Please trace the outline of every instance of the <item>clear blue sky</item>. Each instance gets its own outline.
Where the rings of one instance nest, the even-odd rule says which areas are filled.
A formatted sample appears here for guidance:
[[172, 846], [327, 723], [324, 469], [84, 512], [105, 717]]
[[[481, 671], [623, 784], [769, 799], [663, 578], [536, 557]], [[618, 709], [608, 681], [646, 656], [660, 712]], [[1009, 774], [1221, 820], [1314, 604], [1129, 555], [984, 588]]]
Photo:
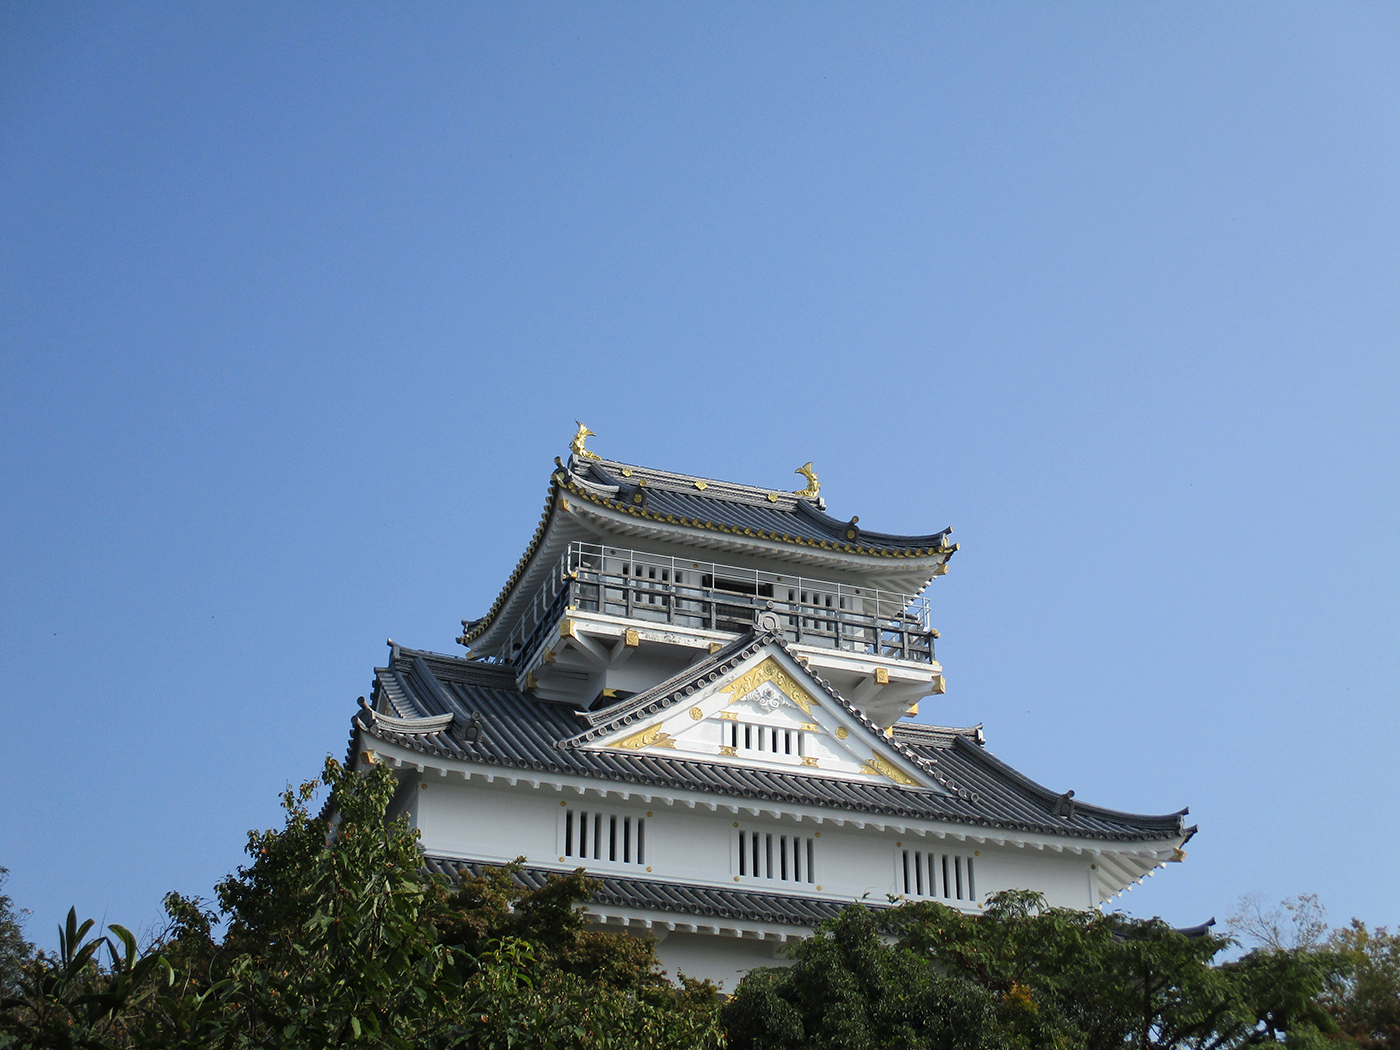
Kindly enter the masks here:
[[985, 722], [991, 749], [1038, 780], [1090, 802], [1155, 813], [1189, 804], [1202, 829], [1188, 857], [1120, 899], [1125, 910], [1185, 924], [1227, 914], [1240, 894], [1321, 893], [1333, 920], [1399, 924], [1400, 495], [1400, 9], [1391, 4], [52, 4], [0, 6], [0, 551], [3, 759], [0, 859], [42, 942], [67, 909], [149, 927], [166, 889], [201, 894], [239, 862], [246, 829], [277, 822], [276, 793], [337, 754], [387, 638], [452, 653], [460, 619], [482, 615], [524, 548], [577, 417], [607, 456], [755, 484], [798, 486], [793, 467], [814, 459], [833, 513], [887, 532], [953, 527], [963, 548], [932, 592], [949, 690], [922, 717], [954, 724]]

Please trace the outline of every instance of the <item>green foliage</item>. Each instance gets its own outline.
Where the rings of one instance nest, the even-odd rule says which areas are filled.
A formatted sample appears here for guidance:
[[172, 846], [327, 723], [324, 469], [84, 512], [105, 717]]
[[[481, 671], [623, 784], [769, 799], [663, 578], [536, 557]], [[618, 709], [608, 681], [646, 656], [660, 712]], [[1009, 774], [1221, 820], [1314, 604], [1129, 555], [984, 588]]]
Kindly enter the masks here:
[[[17, 912], [9, 895], [0, 893], [0, 999], [13, 995], [17, 992], [22, 973], [34, 954], [34, 946], [23, 937], [23, 923], [28, 913], [22, 910]], [[9, 875], [8, 868], [0, 867], [0, 890], [4, 887]]]
[[743, 980], [722, 1013], [733, 1047], [766, 1050], [801, 1047], [810, 1050], [860, 1050], [901, 1047], [934, 1050], [998, 1050], [1007, 1045], [995, 1029], [996, 997], [969, 980], [937, 974], [914, 950], [884, 945], [873, 914], [861, 905], [849, 907], [793, 950], [792, 967], [753, 971]]
[[1212, 1050], [1284, 1043], [1294, 1047], [1335, 1046], [1338, 1038], [1325, 999], [1349, 969], [1345, 956], [1337, 951], [1260, 949], [1234, 962], [1218, 964], [1215, 957], [1232, 942], [1216, 937], [1188, 937], [1159, 922], [1047, 907], [1038, 893], [1010, 891], [991, 896], [983, 913], [971, 916], [934, 902], [906, 904], [874, 916], [864, 908], [850, 909], [796, 949], [793, 968], [752, 973], [723, 1011], [734, 1046], [768, 1050], [791, 1048], [979, 1047], [1168, 1050]]
[[1353, 919], [1349, 926], [1335, 931], [1327, 945], [1330, 949], [1343, 955], [1352, 966], [1347, 980], [1337, 981], [1326, 1004], [1341, 1031], [1358, 1046], [1370, 1050], [1400, 1050], [1400, 933], [1390, 934], [1384, 927], [1371, 931], [1361, 921]]
[[[59, 927], [59, 949], [57, 955], [39, 954], [24, 967], [13, 994], [0, 1003], [0, 1046], [72, 1048], [105, 1047], [127, 1027], [125, 1014], [135, 997], [158, 977], [168, 983], [173, 976], [159, 952], [142, 955], [131, 932], [117, 924], [109, 926], [114, 938], [86, 939], [93, 925], [91, 918], [80, 923], [71, 908], [64, 926]], [[100, 950], [108, 950], [108, 965], [100, 966]]]
[[[526, 890], [517, 863], [464, 878], [455, 886], [425, 876], [415, 830], [386, 816], [399, 784], [383, 765], [354, 773], [329, 760], [320, 779], [284, 793], [284, 827], [249, 833], [247, 865], [217, 885], [215, 904], [171, 894], [165, 900], [170, 926], [144, 954], [129, 931], [114, 924], [99, 938], [70, 910], [56, 953], [35, 953], [22, 937], [8, 897], [0, 897], [0, 1048], [315, 1050], [328, 1046], [428, 1050], [717, 1050], [727, 1043], [740, 1050], [1226, 1050], [1271, 1044], [1311, 1050], [1341, 1046], [1400, 1050], [1400, 938], [1357, 922], [1326, 939], [1320, 904], [1308, 896], [1268, 913], [1256, 903], [1242, 910], [1237, 926], [1261, 945], [1241, 958], [1219, 963], [1227, 938], [1183, 936], [1161, 922], [1046, 907], [1040, 895], [1019, 890], [993, 895], [977, 916], [925, 901], [875, 912], [855, 904], [789, 950], [791, 966], [753, 970], [723, 1007], [709, 983], [671, 984], [658, 968], [652, 942], [593, 928], [579, 908], [597, 887], [581, 870]], [[330, 799], [318, 815], [310, 807], [323, 788]]]
[[[217, 885], [217, 909], [174, 893], [165, 898], [170, 924], [157, 945], [143, 956], [129, 932], [113, 924], [110, 937], [87, 940], [92, 925], [70, 913], [57, 956], [40, 955], [21, 970], [16, 993], [0, 1003], [0, 1050], [8, 1047], [318, 1049], [329, 1046], [437, 1050], [480, 1047], [605, 1048], [660, 1050], [719, 1047], [714, 989], [691, 982], [677, 990], [658, 972], [651, 942], [589, 929], [576, 907], [590, 896], [594, 884], [579, 872], [525, 892], [504, 868], [466, 881], [455, 891], [423, 874], [416, 833], [403, 821], [385, 819], [398, 782], [383, 765], [358, 774], [328, 760], [320, 780], [283, 793], [284, 827], [249, 833], [249, 863]], [[328, 819], [309, 808], [320, 788], [329, 788]], [[229, 923], [222, 942], [213, 934], [220, 917]]]

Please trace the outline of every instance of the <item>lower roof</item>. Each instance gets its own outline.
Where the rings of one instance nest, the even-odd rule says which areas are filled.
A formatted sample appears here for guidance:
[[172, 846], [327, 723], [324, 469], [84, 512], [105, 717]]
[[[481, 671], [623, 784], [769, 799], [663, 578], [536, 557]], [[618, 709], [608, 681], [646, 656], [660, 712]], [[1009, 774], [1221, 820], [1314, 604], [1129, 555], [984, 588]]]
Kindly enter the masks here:
[[[596, 904], [712, 919], [780, 924], [809, 927], [836, 916], [850, 902], [760, 891], [723, 889], [587, 871], [587, 876], [600, 884], [590, 899]], [[479, 861], [459, 860], [428, 856], [424, 865], [431, 874], [442, 875], [455, 884], [465, 876], [479, 876], [489, 868], [501, 866]], [[550, 876], [569, 875], [573, 870], [521, 866], [512, 873], [515, 881], [529, 891], [543, 887]]]
[[[809, 897], [798, 894], [709, 887], [585, 871], [581, 869], [556, 869], [519, 865], [512, 870], [513, 881], [530, 892], [542, 888], [550, 878], [582, 871], [597, 885], [589, 901], [594, 904], [716, 920], [765, 923], [810, 928], [837, 915], [853, 902], [878, 911], [900, 904], [863, 898], [859, 901]], [[482, 861], [426, 856], [423, 864], [429, 874], [443, 876], [454, 886], [467, 876], [479, 876], [502, 865]], [[1176, 932], [1193, 939], [1207, 936], [1216, 921], [1213, 917], [1205, 923], [1185, 928], [1176, 928]]]
[[1195, 830], [1184, 826], [1186, 810], [1162, 815], [1129, 814], [1087, 804], [1041, 786], [995, 757], [979, 743], [980, 731], [919, 726], [895, 727], [895, 740], [962, 790], [953, 794], [812, 773], [746, 767], [652, 753], [567, 746], [590, 723], [587, 715], [570, 706], [543, 701], [519, 690], [510, 672], [469, 660], [394, 646], [389, 666], [377, 668], [373, 708], [358, 713], [355, 723], [361, 733], [427, 755], [498, 769], [555, 773], [675, 791], [695, 791], [733, 798], [812, 806], [855, 815], [866, 814], [1091, 840], [1125, 842], [1180, 842]]

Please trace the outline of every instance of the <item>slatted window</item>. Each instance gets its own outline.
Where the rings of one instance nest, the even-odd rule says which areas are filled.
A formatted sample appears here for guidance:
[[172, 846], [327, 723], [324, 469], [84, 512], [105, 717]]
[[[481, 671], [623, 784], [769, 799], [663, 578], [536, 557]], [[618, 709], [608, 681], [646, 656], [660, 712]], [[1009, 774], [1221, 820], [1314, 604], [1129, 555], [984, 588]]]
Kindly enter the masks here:
[[801, 730], [732, 721], [722, 724], [722, 742], [738, 751], [753, 751], [783, 757], [800, 758], [805, 752], [804, 734]]
[[898, 856], [899, 872], [903, 896], [965, 901], [976, 901], [974, 860], [972, 856], [901, 849]]
[[[665, 567], [635, 563], [622, 563], [621, 568], [621, 576], [634, 578], [638, 582], [633, 593], [633, 604], [638, 605], [659, 606], [664, 607], [670, 604], [670, 585], [672, 581], [672, 569]], [[677, 584], [681, 574], [677, 573]]]
[[605, 861], [611, 863], [642, 865], [646, 864], [646, 818], [600, 810], [568, 807], [564, 812], [562, 834], [562, 852], [565, 857], [585, 861]]
[[767, 880], [798, 883], [815, 883], [815, 841], [812, 837], [775, 832], [741, 830], [737, 831], [738, 875]]

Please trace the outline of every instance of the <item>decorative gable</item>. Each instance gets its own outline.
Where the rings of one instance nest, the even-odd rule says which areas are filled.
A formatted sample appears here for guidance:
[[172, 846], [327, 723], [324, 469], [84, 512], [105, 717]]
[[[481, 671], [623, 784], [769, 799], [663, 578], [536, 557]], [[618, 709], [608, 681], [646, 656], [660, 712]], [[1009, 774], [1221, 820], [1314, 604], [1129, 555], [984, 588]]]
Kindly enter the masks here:
[[633, 701], [616, 706], [617, 718], [610, 723], [605, 711], [599, 727], [576, 742], [576, 746], [637, 752], [660, 750], [677, 757], [755, 768], [764, 768], [942, 791], [942, 787], [912, 755], [869, 722], [795, 658], [770, 635], [726, 660], [712, 659], [649, 692], [650, 703], [642, 706]]

